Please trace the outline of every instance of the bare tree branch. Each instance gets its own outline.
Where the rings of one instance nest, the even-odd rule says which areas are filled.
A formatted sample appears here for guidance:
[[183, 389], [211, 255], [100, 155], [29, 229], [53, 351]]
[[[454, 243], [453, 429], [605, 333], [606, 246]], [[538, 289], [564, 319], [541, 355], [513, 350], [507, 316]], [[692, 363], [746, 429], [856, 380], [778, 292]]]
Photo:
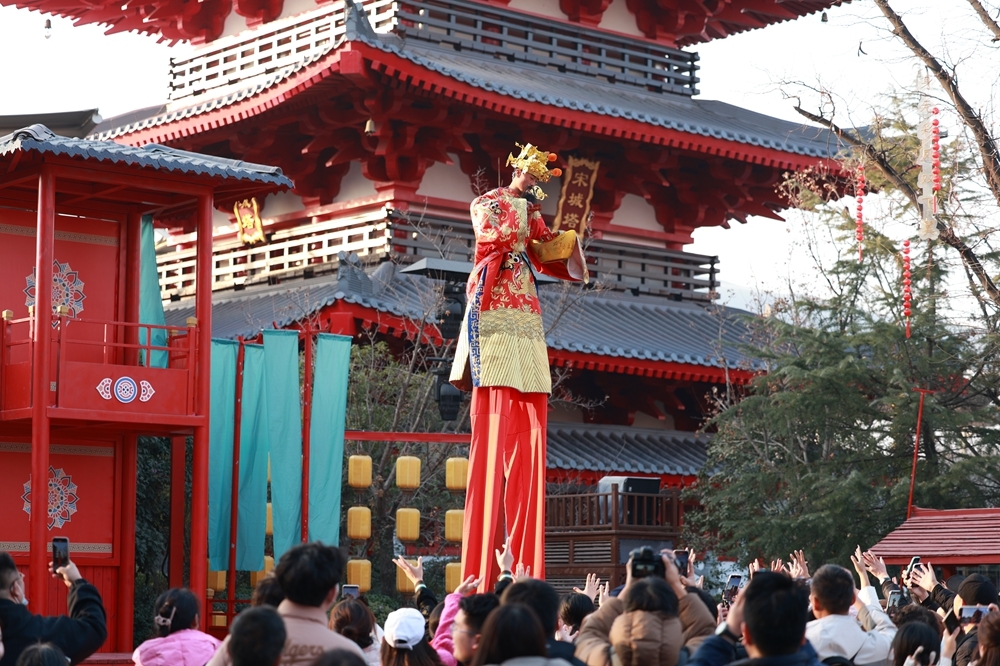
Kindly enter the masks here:
[[[845, 130], [826, 117], [812, 113], [796, 106], [797, 112], [812, 121], [825, 126], [846, 143], [860, 150], [866, 158], [910, 200], [919, 211], [920, 206], [917, 192], [889, 162], [885, 155], [852, 133]], [[1000, 307], [1000, 291], [984, 267], [973, 249], [959, 237], [951, 226], [937, 218], [936, 227], [940, 234], [939, 238], [958, 252], [964, 263], [975, 276], [993, 303]], [[880, 6], [886, 0], [875, 0]], [[998, 172], [998, 184], [1000, 184], [1000, 172]]]
[[979, 149], [988, 185], [995, 199], [1000, 203], [1000, 156], [994, 139], [980, 116], [963, 96], [953, 75], [947, 71], [943, 65], [915, 39], [899, 15], [891, 7], [888, 0], [874, 0], [876, 4], [893, 26], [893, 31], [913, 53], [933, 74], [954, 104], [959, 115], [972, 132]]
[[993, 42], [1000, 41], [1000, 26], [990, 16], [979, 0], [968, 0], [970, 4], [985, 25], [994, 34]]

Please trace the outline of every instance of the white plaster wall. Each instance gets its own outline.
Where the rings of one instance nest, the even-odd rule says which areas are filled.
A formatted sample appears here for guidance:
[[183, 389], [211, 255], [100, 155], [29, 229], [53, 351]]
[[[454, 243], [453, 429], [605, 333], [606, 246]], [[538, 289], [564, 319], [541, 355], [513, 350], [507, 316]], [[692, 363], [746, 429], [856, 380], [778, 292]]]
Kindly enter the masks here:
[[634, 194], [625, 194], [618, 209], [614, 213], [611, 223], [619, 226], [658, 232], [664, 232], [663, 227], [656, 221], [654, 208], [642, 197]]
[[461, 171], [457, 157], [452, 156], [455, 161], [451, 164], [436, 162], [426, 170], [417, 192], [417, 196], [440, 198], [460, 202], [469, 202], [476, 196], [471, 185], [470, 178]]
[[662, 249], [666, 248], [666, 242], [660, 241], [628, 235], [614, 233], [602, 232], [602, 238], [607, 241], [632, 244], [633, 245], [651, 247]]
[[235, 217], [232, 211], [223, 211], [213, 208], [213, 227], [216, 233], [224, 231], [223, 227], [229, 227], [231, 224], [231, 219]]
[[377, 196], [377, 192], [372, 181], [368, 180], [363, 174], [360, 162], [355, 161], [350, 163], [350, 168], [347, 174], [342, 179], [340, 191], [334, 201], [340, 202]]
[[568, 17], [560, 10], [558, 0], [512, 0], [508, 5], [510, 8], [565, 20]]
[[[282, 11], [278, 19], [299, 15], [308, 11], [317, 9], [317, 4], [312, 0], [284, 0]], [[248, 26], [245, 17], [241, 16], [233, 10], [227, 17], [224, 26], [223, 34], [219, 38], [235, 35], [248, 30]]]
[[558, 210], [558, 204], [561, 193], [561, 177], [559, 178], [552, 178], [546, 183], [539, 183], [540, 186], [547, 196], [541, 203], [543, 215], [555, 216]]
[[646, 37], [639, 29], [637, 25], [635, 16], [627, 9], [626, 0], [613, 0], [603, 15], [598, 27], [604, 29], [618, 32], [639, 37]]
[[262, 212], [262, 216], [266, 218], [276, 217], [284, 214], [301, 211], [305, 209], [300, 197], [289, 191], [269, 195], [266, 199]]

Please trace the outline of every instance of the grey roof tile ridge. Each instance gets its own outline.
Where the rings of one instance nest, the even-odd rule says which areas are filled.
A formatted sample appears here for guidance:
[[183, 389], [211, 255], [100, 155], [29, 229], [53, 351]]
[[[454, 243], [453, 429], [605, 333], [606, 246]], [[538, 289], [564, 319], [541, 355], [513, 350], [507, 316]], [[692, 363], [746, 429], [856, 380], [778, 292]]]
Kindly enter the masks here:
[[311, 55], [268, 75], [264, 75], [248, 81], [248, 85], [237, 90], [186, 106], [171, 109], [168, 104], [168, 110], [164, 113], [135, 122], [106, 130], [89, 138], [100, 140], [108, 140], [131, 133], [229, 106], [263, 93], [337, 50], [346, 42], [346, 38], [341, 38], [331, 45], [327, 50]]
[[[358, 38], [365, 44], [399, 56], [427, 68], [478, 88], [497, 92], [513, 97], [564, 108], [576, 109], [580, 106], [578, 100], [545, 94], [533, 95], [523, 90], [471, 76], [416, 53], [407, 51], [410, 43], [391, 44], [379, 39]], [[681, 122], [624, 108], [600, 105], [592, 110], [598, 114], [637, 120], [644, 123], [693, 134], [725, 139], [736, 142], [817, 157], [817, 148], [810, 146], [791, 146], [775, 140], [751, 136], [710, 126]], [[711, 102], [715, 100], [697, 100], [673, 94], [670, 101], [681, 102], [687, 101], [703, 111], [711, 113], [709, 109], [703, 108], [702, 102]], [[536, 78], [546, 78], [546, 74], [526, 64], [516, 63], [505, 63], [504, 68], [517, 68], [532, 72]], [[487, 59], [474, 53], [463, 53], [462, 60], [494, 64], [492, 59]], [[816, 126], [781, 121], [789, 124], [788, 132], [804, 129], [823, 130]], [[430, 43], [421, 42], [418, 46], [450, 57], [449, 52]], [[610, 87], [618, 96], [641, 95], [641, 91]], [[596, 86], [612, 86], [595, 80], [587, 83]], [[754, 115], [774, 121], [779, 120], [760, 114]]]

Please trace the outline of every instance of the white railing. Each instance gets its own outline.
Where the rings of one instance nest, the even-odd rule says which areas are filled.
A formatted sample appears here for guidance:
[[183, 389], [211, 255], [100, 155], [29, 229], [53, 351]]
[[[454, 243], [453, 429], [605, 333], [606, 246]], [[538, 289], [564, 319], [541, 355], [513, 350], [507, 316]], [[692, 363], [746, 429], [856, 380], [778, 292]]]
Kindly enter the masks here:
[[[360, 256], [383, 255], [388, 251], [389, 225], [381, 210], [374, 219], [370, 216], [331, 220], [274, 232], [266, 244], [250, 246], [234, 241], [215, 243], [213, 251], [213, 291], [264, 282], [272, 278], [300, 276], [308, 268], [321, 271], [336, 266], [338, 252], [355, 253]], [[165, 300], [195, 294], [196, 250], [192, 247], [187, 249], [160, 249], [157, 260], [161, 297]]]
[[[328, 51], [345, 32], [346, 3], [342, 0], [333, 3], [303, 14], [276, 20], [261, 27], [212, 42], [197, 49], [187, 57], [171, 58], [171, 77], [169, 99], [173, 101], [211, 91], [214, 97], [226, 94], [227, 90], [247, 87], [249, 79], [273, 73], [285, 67], [297, 64], [312, 56]], [[395, 2], [391, 0], [366, 0], [363, 5], [376, 32], [390, 32], [395, 22]]]

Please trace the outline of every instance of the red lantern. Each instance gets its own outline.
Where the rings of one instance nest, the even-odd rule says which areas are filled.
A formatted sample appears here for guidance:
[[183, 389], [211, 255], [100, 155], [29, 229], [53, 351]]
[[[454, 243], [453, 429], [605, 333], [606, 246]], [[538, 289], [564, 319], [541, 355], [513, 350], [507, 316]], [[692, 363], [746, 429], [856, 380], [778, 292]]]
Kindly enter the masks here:
[[[931, 120], [932, 165], [933, 183], [932, 187], [935, 194], [941, 190], [940, 149], [940, 136], [939, 119], [935, 117]], [[932, 198], [932, 212], [937, 213], [937, 196]], [[939, 113], [939, 109], [935, 106], [931, 112], [936, 117]]]
[[866, 190], [866, 182], [863, 165], [859, 165], [857, 169], [856, 184], [856, 200], [857, 204], [856, 211], [856, 232], [855, 237], [858, 242], [859, 264], [862, 260], [863, 256], [864, 227], [863, 206]]
[[910, 240], [904, 240], [903, 243], [903, 307], [903, 314], [906, 320], [906, 337], [911, 338], [910, 318], [912, 313], [911, 265], [910, 250]]

